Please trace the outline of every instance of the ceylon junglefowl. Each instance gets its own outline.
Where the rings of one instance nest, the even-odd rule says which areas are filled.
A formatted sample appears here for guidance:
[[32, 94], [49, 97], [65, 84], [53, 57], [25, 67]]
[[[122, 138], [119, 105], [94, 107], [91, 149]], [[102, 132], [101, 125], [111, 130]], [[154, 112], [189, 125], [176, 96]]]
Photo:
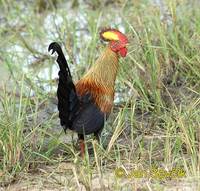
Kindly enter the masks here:
[[85, 135], [94, 133], [94, 135], [98, 140], [104, 125], [104, 121], [108, 118], [112, 108], [114, 99], [114, 87], [116, 76], [118, 70], [119, 64], [118, 62], [120, 57], [125, 57], [127, 53], [127, 49], [126, 46], [128, 42], [127, 38], [124, 34], [119, 31], [115, 29], [105, 29], [100, 32], [100, 38], [105, 41], [109, 42], [107, 46], [101, 55], [96, 61], [95, 63], [83, 77], [74, 85], [70, 71], [68, 65], [61, 48], [57, 42], [54, 42], [49, 45], [48, 51], [57, 52], [58, 56], [56, 60], [59, 66], [60, 70], [58, 74], [59, 76], [59, 80], [57, 92], [58, 104], [59, 115], [61, 126], [63, 126], [65, 133], [68, 128], [78, 133], [79, 144], [82, 158], [84, 155], [85, 150], [84, 139]]

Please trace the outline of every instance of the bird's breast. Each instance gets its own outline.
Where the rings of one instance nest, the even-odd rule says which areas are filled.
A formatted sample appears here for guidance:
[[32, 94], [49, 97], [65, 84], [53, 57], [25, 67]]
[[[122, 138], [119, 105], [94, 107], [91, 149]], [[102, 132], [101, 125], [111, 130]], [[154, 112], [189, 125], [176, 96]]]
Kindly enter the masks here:
[[92, 98], [92, 100], [99, 108], [103, 113], [110, 113], [113, 105], [114, 95], [114, 90], [113, 88], [109, 88], [104, 86], [100, 84], [95, 83], [94, 81], [88, 80], [80, 80], [76, 85], [76, 89], [78, 96], [82, 97], [85, 95], [90, 94]]

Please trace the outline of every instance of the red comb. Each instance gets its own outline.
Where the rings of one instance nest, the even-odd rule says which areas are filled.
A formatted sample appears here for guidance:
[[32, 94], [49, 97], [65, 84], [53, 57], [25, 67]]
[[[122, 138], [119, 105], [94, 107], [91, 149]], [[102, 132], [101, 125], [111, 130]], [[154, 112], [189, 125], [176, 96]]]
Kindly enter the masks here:
[[103, 37], [103, 33], [107, 32], [108, 31], [114, 32], [118, 37], [120, 42], [125, 43], [123, 44], [127, 44], [128, 43], [128, 39], [125, 34], [124, 34], [118, 30], [116, 29], [109, 28], [105, 28], [100, 31], [100, 35], [101, 39], [103, 39], [105, 41], [110, 41], [110, 40]]

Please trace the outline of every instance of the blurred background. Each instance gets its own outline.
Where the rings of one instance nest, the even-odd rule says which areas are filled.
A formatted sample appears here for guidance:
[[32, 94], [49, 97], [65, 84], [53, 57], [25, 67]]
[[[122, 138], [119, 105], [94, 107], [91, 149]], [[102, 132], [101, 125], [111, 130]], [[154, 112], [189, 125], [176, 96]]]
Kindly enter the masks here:
[[[92, 1], [82, 1], [78, 0], [70, 1], [53, 0], [19, 1], [14, 2], [7, 0], [1, 2], [1, 58], [4, 62], [4, 67], [1, 63], [1, 68], [3, 76], [1, 76], [2, 81], [8, 80], [9, 73], [6, 68], [14, 70], [12, 73], [13, 77], [17, 78], [22, 75], [21, 71], [36, 84], [47, 91], [50, 91], [53, 87], [51, 81], [57, 77], [57, 66], [53, 61], [49, 62], [50, 58], [46, 49], [51, 41], [57, 41], [63, 44], [69, 60], [72, 64], [72, 68], [76, 70], [74, 75], [77, 80], [82, 74], [95, 60], [99, 53], [98, 49], [102, 45], [99, 41], [99, 37], [98, 32], [105, 27], [117, 28], [123, 32], [127, 33], [128, 37], [132, 39], [134, 35], [133, 31], [138, 27], [140, 20], [151, 15], [146, 11], [157, 12], [157, 19], [161, 19], [166, 24], [172, 23], [172, 15], [168, 12], [167, 8], [162, 0], [142, 1], [138, 0], [128, 1], [100, 1], [96, 0]], [[9, 62], [14, 64], [11, 67], [7, 66]], [[145, 10], [144, 6], [149, 6], [148, 10]], [[141, 31], [134, 31], [139, 33]]]
[[[61, 0], [16, 0], [0, 0], [0, 189], [20, 190], [21, 188], [34, 189], [50, 189], [92, 190], [96, 189], [125, 190], [198, 190], [199, 186], [198, 181], [200, 177], [200, 55], [200, 0], [71, 0], [67, 1]], [[77, 81], [90, 67], [95, 61], [105, 46], [105, 42], [100, 41], [99, 32], [106, 27], [115, 28], [126, 34], [129, 39], [128, 56], [120, 61], [120, 68], [116, 83], [115, 106], [102, 134], [102, 144], [97, 147], [95, 156], [82, 162], [75, 147], [76, 137], [69, 131], [66, 136], [59, 125], [56, 94], [58, 66], [55, 62], [56, 55], [52, 56], [48, 53], [48, 45], [54, 40], [61, 44], [73, 75], [73, 80]], [[186, 174], [183, 179], [165, 179], [161, 176], [159, 180], [143, 182], [124, 179], [116, 180], [113, 173], [115, 168], [122, 167], [128, 171], [133, 168], [148, 169], [155, 165], [168, 171], [174, 167], [183, 168]], [[87, 142], [92, 143], [91, 138]]]

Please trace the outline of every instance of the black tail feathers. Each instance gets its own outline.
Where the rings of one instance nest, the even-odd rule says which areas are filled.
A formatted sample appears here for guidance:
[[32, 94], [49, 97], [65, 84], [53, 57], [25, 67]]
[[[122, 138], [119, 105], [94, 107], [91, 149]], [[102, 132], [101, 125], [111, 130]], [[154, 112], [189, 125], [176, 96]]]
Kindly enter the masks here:
[[61, 71], [67, 70], [68, 75], [71, 77], [71, 75], [67, 62], [63, 53], [60, 45], [56, 42], [53, 42], [49, 45], [48, 50], [49, 51], [53, 50], [52, 51], [51, 55], [52, 54], [55, 52], [57, 52], [58, 56], [57, 61], [59, 65]]
[[79, 101], [71, 75], [67, 62], [60, 46], [57, 42], [54, 42], [49, 45], [48, 50], [49, 51], [53, 50], [52, 51], [52, 55], [55, 52], [57, 52], [58, 56], [56, 61], [59, 65], [60, 70], [58, 74], [59, 76], [59, 80], [57, 92], [58, 102], [58, 106], [60, 122], [66, 132], [66, 128], [71, 128], [74, 115], [79, 106]]

